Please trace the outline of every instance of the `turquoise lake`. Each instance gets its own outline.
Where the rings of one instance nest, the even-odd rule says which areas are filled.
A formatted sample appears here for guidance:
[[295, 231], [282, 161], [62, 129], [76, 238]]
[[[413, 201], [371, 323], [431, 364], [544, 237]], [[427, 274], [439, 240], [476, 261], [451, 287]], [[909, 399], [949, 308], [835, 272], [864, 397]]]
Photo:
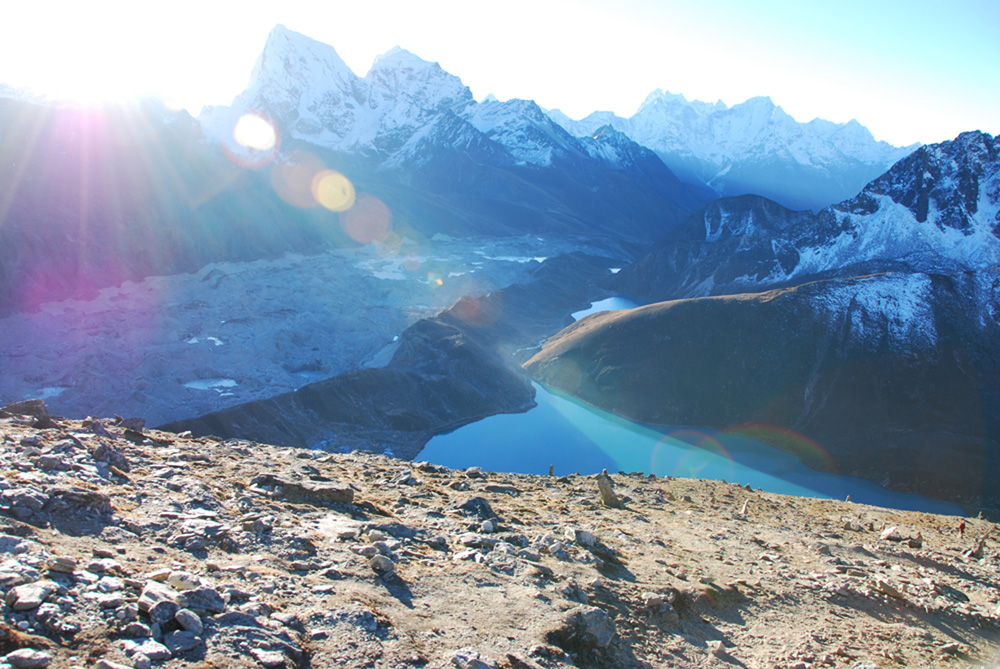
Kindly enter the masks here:
[[[547, 474], [552, 464], [556, 475], [599, 473], [602, 469], [668, 476], [723, 480], [790, 495], [843, 499], [850, 495], [853, 502], [894, 508], [964, 516], [962, 508], [956, 504], [888, 490], [868, 480], [809, 469], [795, 456], [749, 437], [709, 429], [652, 427], [638, 424], [536, 383], [536, 401], [538, 406], [525, 413], [496, 415], [433, 438], [416, 458], [458, 469], [477, 465], [486, 471]], [[580, 318], [590, 310], [573, 315]]]

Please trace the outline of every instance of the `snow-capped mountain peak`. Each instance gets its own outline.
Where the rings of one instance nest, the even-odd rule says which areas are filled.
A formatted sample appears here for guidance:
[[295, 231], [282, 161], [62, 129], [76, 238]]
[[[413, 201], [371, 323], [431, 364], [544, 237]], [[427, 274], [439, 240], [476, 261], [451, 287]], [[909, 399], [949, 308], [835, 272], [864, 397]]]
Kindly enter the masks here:
[[332, 46], [322, 43], [290, 30], [279, 24], [270, 33], [252, 72], [247, 93], [253, 89], [255, 94], [280, 94], [287, 91], [288, 83], [296, 84], [300, 93], [312, 88], [340, 87], [353, 84], [356, 77]]
[[648, 95], [644, 101], [637, 110], [637, 114], [641, 113], [646, 107], [654, 107], [661, 104], [666, 105], [682, 105], [691, 107], [702, 112], [707, 112], [718, 109], [724, 110], [728, 107], [721, 100], [714, 103], [710, 103], [697, 100], [688, 100], [684, 94], [674, 93], [660, 89], [656, 89]]
[[271, 118], [286, 135], [336, 150], [383, 157], [404, 145], [415, 131], [427, 123], [429, 114], [446, 110], [459, 111], [472, 101], [471, 93], [458, 78], [445, 72], [438, 64], [426, 61], [398, 46], [378, 57], [365, 77], [358, 77], [344, 62], [332, 47], [278, 25], [271, 32], [253, 70], [248, 86], [229, 107], [206, 109], [200, 117], [207, 134], [227, 142], [238, 117], [249, 112], [262, 112]]
[[387, 100], [404, 101], [406, 105], [413, 108], [406, 111], [411, 114], [424, 110], [450, 108], [456, 111], [473, 100], [471, 92], [457, 77], [446, 72], [435, 62], [428, 62], [397, 46], [376, 58], [364, 81], [369, 83], [369, 105], [374, 107]]
[[898, 148], [875, 140], [867, 130], [856, 121], [840, 124], [818, 119], [805, 123], [798, 122], [766, 96], [755, 97], [730, 107], [721, 102], [706, 103], [658, 89], [650, 94], [632, 117], [623, 119], [608, 112], [596, 112], [577, 122], [558, 111], [550, 112], [551, 117], [576, 136], [591, 136], [596, 128], [609, 124], [635, 141], [655, 151], [673, 171], [684, 180], [708, 185], [721, 195], [762, 194], [790, 207], [816, 209], [855, 196], [867, 182], [881, 174], [896, 161], [914, 150], [916, 146]]

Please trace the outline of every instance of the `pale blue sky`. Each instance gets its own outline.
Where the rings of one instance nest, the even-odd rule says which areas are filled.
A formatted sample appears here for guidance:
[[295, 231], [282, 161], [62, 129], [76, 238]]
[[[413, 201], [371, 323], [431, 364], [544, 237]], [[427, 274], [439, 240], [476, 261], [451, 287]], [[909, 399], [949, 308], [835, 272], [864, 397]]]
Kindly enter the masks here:
[[460, 0], [275, 1], [178, 0], [161, 4], [92, 0], [88, 2], [36, 2], [6, 9], [0, 28], [0, 83], [30, 84], [81, 97], [120, 97], [132, 92], [159, 91], [190, 107], [227, 102], [244, 86], [271, 27], [278, 23], [332, 45], [359, 76], [364, 74], [375, 57], [397, 44], [459, 76], [478, 99], [491, 92], [499, 98], [528, 98], [577, 118], [597, 109], [631, 116], [648, 93], [659, 87], [695, 99], [736, 104], [752, 96], [767, 95], [800, 122], [819, 116], [839, 123], [856, 118], [878, 138], [898, 144], [947, 140], [965, 130], [1000, 131], [1000, 0], [841, 0], [837, 2], [705, 0], [698, 2], [639, 0], [509, 0], [498, 2]]

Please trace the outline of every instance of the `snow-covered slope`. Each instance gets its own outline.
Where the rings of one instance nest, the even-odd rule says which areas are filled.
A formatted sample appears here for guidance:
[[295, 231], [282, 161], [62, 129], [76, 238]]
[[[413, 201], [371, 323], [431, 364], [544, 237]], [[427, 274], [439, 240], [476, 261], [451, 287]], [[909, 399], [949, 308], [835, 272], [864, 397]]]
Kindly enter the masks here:
[[341, 152], [365, 156], [379, 165], [395, 167], [422, 160], [430, 138], [453, 145], [469, 143], [474, 130], [508, 157], [513, 164], [549, 167], [561, 157], [598, 161], [608, 167], [621, 167], [620, 146], [600, 147], [601, 139], [574, 137], [530, 100], [499, 101], [492, 97], [477, 103], [459, 78], [397, 46], [377, 59], [364, 78], [353, 74], [333, 48], [279, 25], [273, 29], [255, 66], [248, 86], [229, 106], [204, 109], [200, 118], [207, 135], [229, 143], [237, 118], [248, 112], [263, 113], [275, 122], [285, 136]]
[[471, 94], [458, 78], [445, 73], [436, 63], [428, 63], [397, 47], [377, 59], [368, 75], [363, 79], [354, 74], [333, 48], [279, 25], [272, 30], [254, 68], [247, 88], [227, 107], [212, 107], [203, 111], [199, 118], [208, 135], [227, 142], [232, 140], [232, 131], [239, 117], [248, 112], [263, 113], [280, 124], [280, 129], [289, 136], [336, 150], [358, 152], [368, 155], [380, 155], [398, 148], [436, 112], [461, 109], [473, 100]]
[[886, 270], [951, 273], [1000, 266], [1000, 139], [980, 132], [967, 132], [952, 141], [922, 147], [866, 186], [858, 196], [815, 213], [795, 212], [756, 195], [719, 199], [669, 233], [646, 258], [623, 270], [617, 277], [627, 292], [663, 298], [730, 293], [796, 283], [820, 276], [849, 276]]
[[549, 115], [574, 135], [589, 136], [602, 126], [610, 125], [658, 154], [671, 169], [683, 179], [706, 184], [722, 196], [752, 193], [766, 196], [792, 208], [817, 209], [855, 195], [864, 184], [882, 173], [898, 160], [914, 150], [917, 145], [899, 148], [875, 140], [869, 131], [856, 121], [840, 124], [818, 119], [800, 124], [766, 97], [756, 97], [730, 108], [720, 101], [714, 104], [686, 100], [684, 96], [658, 90], [649, 95], [635, 115], [626, 119], [607, 112], [596, 112], [577, 122], [555, 109]]

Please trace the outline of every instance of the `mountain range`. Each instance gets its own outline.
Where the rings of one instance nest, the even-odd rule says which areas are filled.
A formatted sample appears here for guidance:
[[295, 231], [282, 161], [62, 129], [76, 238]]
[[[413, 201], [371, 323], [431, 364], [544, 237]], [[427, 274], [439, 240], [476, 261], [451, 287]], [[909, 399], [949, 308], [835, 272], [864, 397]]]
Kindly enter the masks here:
[[796, 452], [812, 464], [874, 479], [886, 485], [985, 506], [1000, 504], [1000, 493], [992, 483], [1000, 474], [1000, 320], [1000, 139], [972, 131], [950, 142], [922, 147], [865, 187], [857, 197], [815, 213], [790, 211], [757, 195], [719, 199], [675, 228], [646, 256], [609, 279], [616, 288], [656, 303], [630, 311], [595, 314], [552, 337], [525, 366], [537, 379], [636, 420], [663, 424], [708, 425], [770, 435], [768, 440]]
[[688, 100], [682, 95], [657, 90], [651, 93], [633, 117], [621, 118], [609, 112], [596, 112], [577, 122], [556, 110], [549, 111], [550, 116], [574, 135], [588, 136], [609, 125], [656, 152], [675, 174], [687, 182], [707, 185], [719, 196], [754, 194], [764, 196], [792, 209], [818, 209], [851, 197], [866, 184], [919, 146], [898, 147], [875, 141], [870, 132], [855, 120], [840, 124], [820, 119], [800, 124], [767, 97], [756, 97], [730, 107], [720, 101], [713, 104]]
[[[400, 48], [382, 55], [363, 78], [354, 74], [332, 48], [278, 25], [269, 36], [244, 91], [229, 105], [206, 109], [197, 120], [151, 101], [131, 110], [57, 108], [21, 99], [0, 99], [0, 315], [20, 338], [0, 348], [16, 366], [23, 378], [0, 380], [0, 394], [30, 386], [65, 394], [51, 398], [81, 413], [105, 376], [128, 379], [138, 408], [156, 405], [172, 429], [306, 446], [362, 446], [413, 457], [431, 435], [496, 412], [526, 410], [533, 402], [527, 374], [638, 421], [719, 427], [775, 425], [796, 437], [768, 439], [823, 467], [801, 444], [822, 444], [843, 472], [972, 504], [998, 504], [986, 478], [1000, 476], [998, 357], [1000, 190], [998, 139], [976, 131], [937, 145], [897, 148], [875, 140], [859, 123], [796, 122], [765, 97], [732, 106], [692, 102], [657, 90], [630, 120], [599, 112], [577, 122], [525, 100], [476, 100], [458, 78]], [[310, 186], [330, 171], [340, 172], [357, 199], [347, 212], [323, 207]], [[653, 303], [633, 311], [592, 316], [560, 332], [574, 311], [615, 293]], [[48, 320], [71, 321], [72, 355], [35, 350]], [[341, 343], [317, 333], [350, 318], [370, 324], [370, 341]], [[272, 128], [273, 146], [247, 148], [234, 130], [249, 115]], [[466, 295], [434, 315], [431, 291], [473, 274]], [[91, 314], [97, 296], [124, 314], [110, 324]], [[299, 255], [324, 258], [323, 275], [288, 277], [287, 264], [313, 271], [323, 263], [300, 262]], [[274, 340], [276, 351], [238, 350], [227, 343], [262, 339]], [[161, 321], [167, 343], [147, 341], [149, 320]], [[287, 290], [278, 301], [270, 291], [280, 264]], [[178, 276], [176, 294], [144, 278]], [[217, 394], [195, 404], [175, 399], [208, 388]], [[493, 254], [500, 241], [525, 252], [513, 258]], [[58, 368], [83, 363], [87, 379]], [[357, 235], [356, 216], [378, 224]], [[222, 295], [241, 295], [239, 302], [216, 304]]]
[[954, 273], [1000, 265], [1000, 171], [997, 166], [1000, 142], [982, 132], [968, 132], [949, 142], [922, 147], [868, 184], [856, 196], [817, 212], [793, 211], [761, 196], [751, 195], [718, 199], [665, 234], [649, 253], [615, 277], [616, 289], [651, 300], [731, 293], [798, 283], [821, 277], [844, 277], [888, 271]]

